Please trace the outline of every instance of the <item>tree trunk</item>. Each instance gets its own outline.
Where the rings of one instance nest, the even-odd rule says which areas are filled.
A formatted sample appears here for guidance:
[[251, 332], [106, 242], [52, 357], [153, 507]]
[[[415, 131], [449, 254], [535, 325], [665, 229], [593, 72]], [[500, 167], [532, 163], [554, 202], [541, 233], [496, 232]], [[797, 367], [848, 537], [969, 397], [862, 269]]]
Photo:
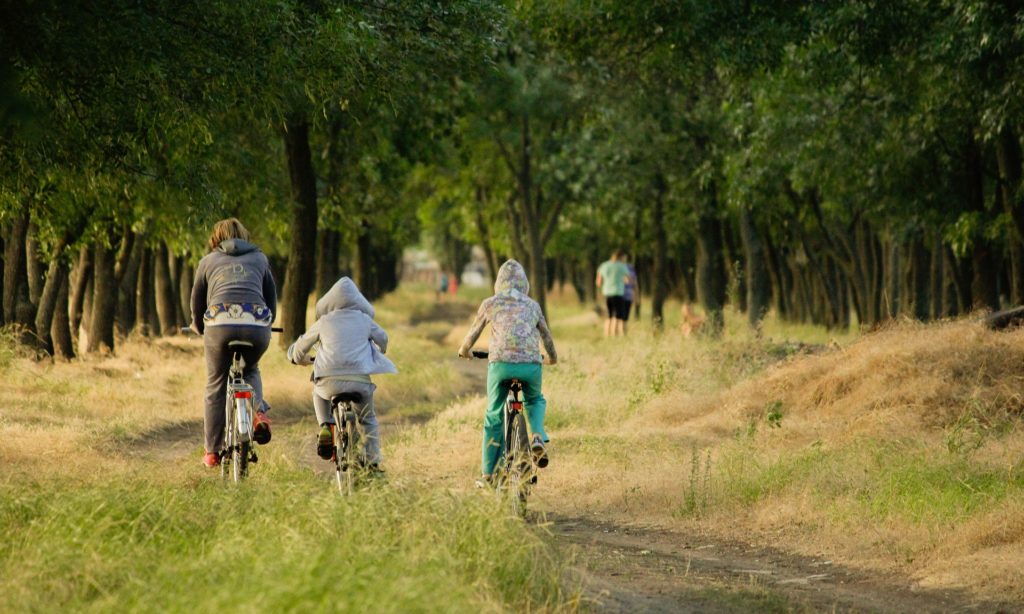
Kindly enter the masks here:
[[134, 302], [135, 308], [135, 329], [142, 336], [151, 336], [154, 332], [151, 326], [151, 310], [150, 289], [152, 285], [152, 276], [153, 261], [151, 250], [143, 248], [137, 269], [134, 288], [135, 294]]
[[544, 263], [544, 245], [541, 239], [541, 227], [542, 221], [540, 217], [541, 207], [535, 198], [532, 171], [532, 151], [529, 115], [524, 113], [522, 117], [521, 140], [521, 158], [519, 183], [520, 187], [520, 200], [522, 208], [522, 220], [526, 226], [527, 247], [529, 256], [530, 286], [535, 299], [541, 307], [542, 313], [546, 314], [546, 269]]
[[923, 234], [918, 233], [912, 241], [912, 268], [914, 317], [922, 322], [928, 320], [931, 312], [931, 277], [932, 271], [931, 252], [926, 248]]
[[930, 288], [931, 302], [931, 319], [939, 319], [947, 316], [947, 311], [945, 307], [946, 285], [946, 277], [944, 251], [940, 232], [936, 232], [932, 239], [931, 252], [930, 256], [931, 262]]
[[[973, 270], [973, 278], [971, 286], [973, 302], [972, 308], [985, 308], [998, 311], [999, 305], [995, 260], [987, 238], [978, 234], [975, 238], [972, 252]], [[984, 187], [985, 182], [983, 153], [979, 144], [973, 140], [968, 143], [966, 154], [966, 172], [968, 209], [986, 214]]]
[[61, 285], [66, 285], [67, 269], [63, 262], [63, 254], [65, 247], [64, 241], [60, 239], [54, 248], [54, 253], [48, 267], [44, 285], [40, 292], [35, 322], [35, 327], [41, 347], [50, 355], [54, 355], [54, 348], [51, 334], [52, 322], [57, 306], [59, 292]]
[[323, 296], [338, 280], [340, 275], [339, 262], [339, 252], [341, 240], [341, 235], [339, 231], [330, 229], [320, 229], [317, 245], [316, 276], [316, 290], [317, 296]]
[[117, 307], [116, 326], [119, 333], [123, 336], [129, 336], [136, 324], [136, 289], [138, 272], [146, 256], [146, 252], [143, 237], [137, 236], [134, 240], [129, 257], [122, 268], [119, 279], [118, 302]]
[[73, 338], [80, 337], [80, 330], [84, 316], [86, 299], [89, 293], [90, 285], [93, 274], [93, 252], [91, 246], [83, 246], [80, 250], [74, 272], [74, 283], [71, 291], [69, 313], [70, 330]]
[[664, 324], [664, 305], [668, 296], [668, 243], [665, 219], [664, 202], [667, 191], [667, 184], [663, 176], [659, 173], [655, 178], [654, 184], [655, 194], [653, 216], [654, 238], [654, 248], [652, 290], [652, 320], [656, 328], [661, 329]]
[[357, 237], [354, 255], [353, 268], [353, 278], [356, 284], [367, 299], [373, 302], [377, 297], [376, 277], [374, 273], [373, 245], [370, 226], [364, 221]]
[[314, 281], [317, 225], [317, 204], [316, 181], [309, 144], [309, 124], [305, 118], [291, 118], [287, 124], [284, 139], [292, 193], [289, 254], [282, 296], [282, 324], [285, 332], [279, 339], [281, 346], [285, 347], [306, 331], [306, 309]]
[[890, 240], [889, 253], [886, 263], [887, 274], [888, 304], [887, 314], [889, 319], [895, 319], [900, 315], [902, 308], [902, 272], [903, 268], [902, 261], [902, 254], [900, 241], [894, 240]]
[[1000, 190], [1002, 191], [1004, 207], [1011, 215], [1018, 236], [1024, 238], [1024, 196], [1021, 192], [1022, 162], [1022, 155], [1020, 142], [1017, 133], [1009, 127], [1005, 127], [1001, 132], [996, 141], [996, 155], [1000, 178]]
[[763, 243], [755, 225], [749, 206], [745, 205], [740, 207], [739, 221], [746, 262], [745, 271], [747, 279], [747, 313], [750, 326], [756, 330], [760, 330], [761, 321], [767, 312], [771, 296], [770, 283], [766, 262]]
[[148, 252], [149, 266], [149, 274], [147, 277], [147, 285], [145, 289], [145, 298], [147, 302], [148, 326], [150, 336], [155, 337], [161, 336], [162, 326], [157, 309], [156, 274], [156, 263], [159, 253], [157, 249], [153, 249]]
[[69, 302], [70, 280], [67, 264], [64, 264], [65, 269], [59, 286], [54, 315], [51, 321], [50, 333], [54, 349], [54, 356], [68, 360], [72, 359], [75, 355], [72, 330], [70, 325], [69, 312]]
[[4, 266], [3, 307], [4, 321], [8, 323], [16, 322], [22, 324], [28, 324], [19, 318], [19, 303], [28, 296], [28, 285], [25, 254], [26, 238], [29, 222], [28, 212], [14, 218], [8, 229], [4, 244]]
[[191, 323], [191, 291], [194, 281], [194, 268], [190, 265], [188, 254], [179, 257], [179, 276], [177, 280], [178, 287], [179, 307], [181, 326], [189, 326]]
[[969, 312], [973, 307], [972, 284], [973, 274], [972, 259], [959, 258], [954, 255], [951, 250], [947, 250], [947, 262], [951, 275], [952, 285], [955, 291], [955, 310], [950, 309], [950, 315], [956, 315]]
[[30, 221], [26, 237], [26, 266], [28, 290], [28, 297], [31, 304], [38, 309], [39, 302], [42, 295], [46, 272], [40, 254], [40, 247], [36, 237], [38, 230], [35, 223]]
[[159, 334], [163, 336], [175, 335], [177, 322], [177, 302], [175, 294], [175, 287], [173, 283], [169, 266], [169, 251], [165, 243], [161, 241], [155, 250], [154, 273], [154, 281], [157, 317], [159, 322]]
[[87, 352], [97, 352], [105, 349], [111, 353], [114, 349], [114, 321], [116, 302], [115, 253], [104, 245], [98, 244], [95, 249], [95, 257], [92, 309], [87, 348]]
[[716, 194], [711, 186], [710, 206], [698, 216], [697, 251], [697, 291], [700, 302], [707, 315], [707, 326], [712, 335], [718, 336], [724, 328], [724, 319], [723, 310], [726, 298], [726, 277], [722, 249], [722, 229], [720, 220], [716, 217], [717, 205]]
[[483, 187], [478, 185], [475, 191], [475, 199], [474, 216], [477, 230], [481, 238], [481, 242], [490, 272], [490, 280], [494, 280], [500, 265], [492, 245], [492, 239], [489, 228], [484, 216], [484, 210], [487, 198], [486, 192]]

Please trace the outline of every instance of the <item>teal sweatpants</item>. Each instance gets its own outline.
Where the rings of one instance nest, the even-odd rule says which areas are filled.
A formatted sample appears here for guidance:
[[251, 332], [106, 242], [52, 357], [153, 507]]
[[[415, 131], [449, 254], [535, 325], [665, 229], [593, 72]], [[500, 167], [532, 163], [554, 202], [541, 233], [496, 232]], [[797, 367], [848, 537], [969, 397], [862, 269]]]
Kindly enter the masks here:
[[490, 362], [488, 368], [487, 388], [488, 392], [488, 406], [486, 411], [483, 430], [482, 453], [482, 474], [492, 474], [503, 447], [503, 408], [509, 389], [502, 383], [510, 379], [519, 379], [523, 384], [526, 415], [530, 430], [534, 434], [540, 435], [544, 441], [548, 442], [548, 437], [544, 429], [544, 418], [546, 410], [546, 401], [542, 393], [542, 365], [538, 363], [522, 363]]

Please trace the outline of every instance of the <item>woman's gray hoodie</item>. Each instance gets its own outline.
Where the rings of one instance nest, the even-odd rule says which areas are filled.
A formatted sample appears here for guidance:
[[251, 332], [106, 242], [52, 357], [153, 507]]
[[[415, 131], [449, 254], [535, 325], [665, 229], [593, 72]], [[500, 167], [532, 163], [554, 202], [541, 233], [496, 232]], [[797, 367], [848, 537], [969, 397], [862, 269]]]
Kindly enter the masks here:
[[200, 334], [205, 328], [204, 314], [210, 306], [227, 303], [249, 303], [266, 306], [276, 319], [276, 288], [266, 256], [253, 244], [240, 239], [228, 239], [221, 242], [219, 246], [201, 259], [197, 267], [190, 300], [193, 325]]
[[374, 310], [349, 277], [342, 277], [316, 304], [317, 321], [289, 347], [287, 354], [290, 361], [296, 364], [309, 363], [309, 353], [316, 345], [313, 379], [334, 376], [398, 373], [395, 366], [383, 353], [387, 350], [388, 337], [385, 331], [373, 320]]

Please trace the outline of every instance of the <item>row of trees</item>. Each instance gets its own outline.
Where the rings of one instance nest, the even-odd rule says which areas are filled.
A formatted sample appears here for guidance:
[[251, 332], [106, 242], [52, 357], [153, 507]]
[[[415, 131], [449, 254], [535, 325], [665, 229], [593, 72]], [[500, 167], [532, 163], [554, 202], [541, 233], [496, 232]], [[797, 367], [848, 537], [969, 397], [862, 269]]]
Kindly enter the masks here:
[[571, 284], [584, 302], [594, 299], [594, 269], [616, 247], [631, 251], [659, 322], [669, 295], [700, 302], [717, 329], [730, 300], [756, 325], [769, 309], [786, 319], [840, 328], [905, 315], [928, 320], [1024, 299], [1024, 196], [1021, 134], [1024, 129], [1024, 7], [1017, 1], [949, 0], [846, 1], [841, 3], [576, 0], [567, 2], [292, 0], [269, 2], [107, 2], [102, 6], [41, 0], [0, 14], [0, 218], [3, 246], [3, 323], [14, 323], [41, 347], [60, 354], [114, 347], [115, 333], [168, 334], [184, 321], [189, 277], [211, 222], [235, 214], [251, 227], [283, 283], [284, 343], [303, 331], [306, 300], [345, 271], [372, 297], [394, 288], [403, 247], [426, 235], [449, 269], [460, 269], [472, 244], [482, 245], [493, 270], [507, 256], [526, 264], [540, 304], [553, 283]]
[[513, 254], [529, 263], [535, 281], [572, 280], [584, 301], [592, 298], [593, 269], [619, 245], [634, 253], [656, 319], [670, 294], [700, 303], [719, 327], [728, 300], [745, 310], [754, 326], [770, 308], [784, 318], [842, 328], [855, 321], [868, 326], [902, 314], [928, 320], [1024, 299], [1024, 196], [1021, 151], [1024, 32], [1022, 3], [949, 0], [852, 1], [839, 3], [770, 2], [629, 2], [607, 0], [533, 5], [521, 11], [507, 51], [474, 91], [477, 109], [461, 123], [458, 153], [439, 163], [431, 213], [445, 222], [428, 227], [439, 244], [489, 243], [492, 253]]
[[192, 266], [205, 252], [204, 239], [213, 221], [232, 214], [244, 220], [270, 257], [281, 288], [286, 343], [305, 329], [305, 305], [310, 292], [330, 285], [345, 268], [371, 297], [395, 287], [402, 247], [418, 237], [414, 203], [402, 198], [404, 179], [416, 162], [427, 159], [454, 116], [450, 97], [457, 81], [485, 68], [506, 16], [497, 3], [463, 0], [442, 3], [305, 0], [245, 3], [226, 2], [68, 3], [44, 0], [3, 8], [0, 45], [5, 64], [0, 67], [0, 216], [3, 252], [3, 307], [0, 324], [15, 324], [27, 340], [60, 355], [114, 348], [115, 333], [171, 334], [185, 321]]

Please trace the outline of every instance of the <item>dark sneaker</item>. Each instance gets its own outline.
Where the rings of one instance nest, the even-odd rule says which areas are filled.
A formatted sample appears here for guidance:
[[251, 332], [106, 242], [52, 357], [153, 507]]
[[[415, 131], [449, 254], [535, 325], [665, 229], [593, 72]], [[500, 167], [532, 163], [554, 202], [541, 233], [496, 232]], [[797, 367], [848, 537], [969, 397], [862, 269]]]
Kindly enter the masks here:
[[317, 439], [317, 453], [319, 457], [325, 460], [332, 460], [334, 456], [334, 425], [328, 424], [324, 424], [318, 434]]
[[262, 445], [268, 443], [271, 439], [270, 419], [266, 416], [265, 412], [256, 412], [253, 423], [253, 438], [257, 443]]
[[202, 461], [204, 465], [209, 468], [214, 468], [220, 465], [221, 462], [220, 455], [212, 452], [206, 452], [204, 456]]
[[549, 460], [544, 442], [539, 435], [534, 435], [531, 442], [531, 448], [536, 465], [540, 468], [544, 468], [548, 466]]

